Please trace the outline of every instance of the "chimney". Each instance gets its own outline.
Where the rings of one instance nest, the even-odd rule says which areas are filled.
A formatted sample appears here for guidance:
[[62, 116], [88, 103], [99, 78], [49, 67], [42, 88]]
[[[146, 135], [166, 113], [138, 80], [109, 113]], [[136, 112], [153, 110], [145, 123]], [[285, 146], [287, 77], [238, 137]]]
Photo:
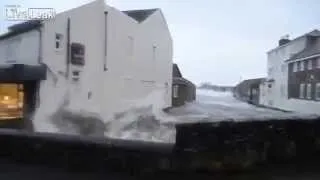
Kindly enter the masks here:
[[278, 42], [278, 45], [281, 46], [290, 42], [289, 35], [284, 35], [286, 36], [282, 36]]

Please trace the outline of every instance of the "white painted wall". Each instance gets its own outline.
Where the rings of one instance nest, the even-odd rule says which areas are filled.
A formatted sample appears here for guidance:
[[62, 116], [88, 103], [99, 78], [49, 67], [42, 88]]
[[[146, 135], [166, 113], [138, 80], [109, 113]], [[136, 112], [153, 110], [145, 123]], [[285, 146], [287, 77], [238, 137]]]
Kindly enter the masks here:
[[[101, 38], [103, 30], [103, 26], [102, 26], [104, 7], [103, 1], [95, 1], [85, 5], [56, 15], [54, 19], [45, 22], [43, 28], [43, 62], [47, 64], [51, 71], [52, 72], [48, 72], [48, 80], [42, 82], [40, 90], [40, 103], [42, 99], [44, 102], [47, 97], [53, 95], [55, 92], [54, 88], [58, 88], [52, 81], [54, 76], [58, 76], [62, 82], [65, 74], [66, 75], [67, 28], [67, 21], [69, 17], [71, 23], [70, 30], [70, 43], [74, 42], [85, 44], [85, 66], [81, 67], [80, 80], [78, 84], [70, 83], [72, 85], [65, 90], [71, 93], [70, 94], [77, 103], [88, 108], [94, 108], [95, 111], [101, 111], [100, 106], [93, 106], [93, 104], [98, 105], [101, 100], [101, 95], [102, 91], [100, 79], [102, 78], [102, 74], [103, 42]], [[63, 35], [62, 46], [61, 50], [55, 50], [55, 33], [59, 33]], [[88, 94], [89, 92], [93, 93], [91, 99], [88, 99]], [[70, 73], [71, 74], [73, 69], [78, 68], [72, 66]], [[64, 95], [59, 94], [60, 97]]]
[[35, 30], [33, 30], [28, 32], [20, 34], [16, 36], [11, 37], [7, 39], [0, 40], [0, 64], [24, 64], [33, 65], [38, 64], [39, 46], [39, 31]]
[[290, 58], [293, 54], [297, 53], [304, 49], [306, 45], [306, 37], [301, 37], [283, 46], [270, 51], [267, 53], [268, 57], [268, 79], [274, 79], [275, 81], [271, 84], [273, 88], [268, 88], [267, 83], [260, 85], [261, 93], [265, 93], [267, 96], [260, 96], [260, 100], [261, 104], [282, 109], [293, 111], [309, 113], [319, 113], [320, 104], [316, 102], [303, 100], [293, 99], [288, 99], [288, 65], [285, 61]]
[[[69, 17], [71, 21], [71, 34], [70, 41], [85, 44], [85, 64], [80, 75], [81, 80], [77, 85], [73, 83], [67, 88], [78, 104], [82, 104], [87, 106], [88, 110], [94, 110], [106, 117], [111, 115], [112, 112], [124, 110], [130, 105], [130, 100], [142, 99], [151, 93], [155, 90], [165, 92], [160, 99], [164, 99], [164, 104], [161, 105], [162, 108], [171, 106], [172, 51], [172, 41], [167, 27], [160, 11], [149, 17], [149, 19], [142, 23], [138, 23], [130, 17], [114, 8], [105, 5], [103, 0], [98, 0], [91, 3], [57, 15], [55, 19], [44, 23], [43, 32], [43, 62], [45, 62], [53, 73], [49, 72], [47, 81], [43, 81], [41, 85], [40, 100], [45, 100], [46, 97], [55, 95], [54, 88], [58, 88], [53, 81], [53, 77], [56, 76], [62, 79], [66, 71], [66, 48], [56, 51], [55, 48], [55, 33], [61, 33], [64, 37], [63, 42], [63, 47], [66, 47], [67, 28], [67, 18]], [[107, 32], [105, 32], [104, 16], [104, 11], [108, 11], [107, 28]], [[106, 57], [104, 52], [105, 34], [107, 35], [107, 52]], [[156, 59], [153, 59], [153, 45], [157, 45]], [[107, 62], [107, 71], [104, 71], [103, 65], [105, 57]], [[91, 99], [88, 99], [88, 92], [92, 93]], [[132, 52], [130, 49], [130, 42], [132, 43]], [[168, 88], [164, 85], [168, 82]], [[155, 101], [160, 98], [155, 97]], [[72, 70], [77, 67], [71, 67]]]
[[[164, 19], [160, 11], [156, 12], [143, 22], [139, 23], [125, 14], [111, 7], [106, 6], [106, 11], [108, 11], [107, 30], [107, 66], [108, 70], [105, 73], [105, 106], [108, 107], [106, 111], [116, 111], [125, 109], [131, 106], [131, 101], [144, 98], [154, 91], [159, 92], [158, 95], [163, 97], [155, 97], [155, 101], [164, 101], [160, 108], [171, 107], [172, 61], [172, 42], [170, 34]], [[154, 55], [153, 51], [153, 46], [157, 47]], [[108, 105], [112, 101], [112, 106]], [[165, 85], [167, 82], [168, 86]]]

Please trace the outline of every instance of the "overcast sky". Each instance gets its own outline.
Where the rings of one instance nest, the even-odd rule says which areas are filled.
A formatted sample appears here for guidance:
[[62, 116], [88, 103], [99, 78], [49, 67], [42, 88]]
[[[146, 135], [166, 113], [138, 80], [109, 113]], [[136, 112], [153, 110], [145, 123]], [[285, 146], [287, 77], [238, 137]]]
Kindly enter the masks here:
[[[229, 85], [233, 85], [237, 83], [242, 79], [261, 77], [266, 76], [266, 65], [267, 61], [266, 52], [276, 46], [279, 38], [287, 33], [292, 37], [296, 37], [314, 29], [320, 28], [320, 0], [107, 0], [106, 3], [121, 10], [153, 8], [161, 8], [167, 20], [174, 42], [174, 62], [178, 63], [182, 72], [185, 77], [198, 84], [202, 82], [210, 82], [214, 84]], [[93, 0], [54, 0], [50, 1], [40, 0], [0, 0], [1, 7], [8, 5], [19, 5], [23, 7], [54, 8], [59, 12], [84, 4]], [[4, 15], [3, 8], [1, 8], [0, 31], [3, 32], [11, 22], [6, 21]]]

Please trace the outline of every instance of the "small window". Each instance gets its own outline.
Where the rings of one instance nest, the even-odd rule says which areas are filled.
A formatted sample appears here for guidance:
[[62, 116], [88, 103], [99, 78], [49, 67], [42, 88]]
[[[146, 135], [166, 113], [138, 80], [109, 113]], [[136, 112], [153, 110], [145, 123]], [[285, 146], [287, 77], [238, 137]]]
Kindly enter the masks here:
[[257, 95], [258, 93], [257, 89], [252, 89], [252, 95]]
[[317, 66], [317, 68], [320, 68], [320, 57], [318, 57], [316, 62]]
[[320, 83], [316, 83], [315, 96], [316, 100], [320, 100]]
[[305, 89], [305, 84], [300, 84], [299, 97], [300, 98], [302, 98], [303, 99], [305, 95], [305, 91], [304, 93]]
[[300, 64], [300, 69], [298, 70], [303, 71], [305, 70], [304, 61], [301, 61]]
[[293, 64], [293, 72], [297, 72], [298, 68], [298, 64], [299, 63], [295, 62]]
[[79, 76], [79, 73], [81, 72], [77, 71], [73, 71], [72, 74], [73, 72], [73, 76]]
[[173, 96], [174, 98], [178, 98], [178, 94], [179, 86], [178, 85], [174, 85], [173, 88]]
[[309, 60], [307, 61], [308, 65], [307, 63], [308, 67], [308, 70], [312, 70], [312, 62], [314, 61], [310, 60]]
[[72, 71], [72, 79], [74, 82], [78, 82], [80, 78], [80, 71], [76, 70], [74, 71]]
[[63, 35], [59, 33], [56, 33], [55, 36], [55, 47], [57, 50], [62, 49], [62, 47]]
[[307, 84], [307, 89], [306, 93], [307, 95], [306, 94], [307, 98], [307, 99], [311, 99], [311, 86], [312, 88], [311, 84]]

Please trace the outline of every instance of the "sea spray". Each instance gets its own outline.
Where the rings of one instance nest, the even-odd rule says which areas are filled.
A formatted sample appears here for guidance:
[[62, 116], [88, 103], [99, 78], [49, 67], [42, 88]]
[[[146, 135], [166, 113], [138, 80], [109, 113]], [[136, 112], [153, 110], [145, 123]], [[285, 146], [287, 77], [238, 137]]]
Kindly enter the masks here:
[[162, 111], [164, 104], [164, 96], [162, 91], [154, 91], [144, 98], [133, 100], [125, 100], [124, 103], [129, 107], [120, 112], [118, 111], [113, 112], [109, 118], [100, 116], [102, 115], [95, 107], [100, 105], [95, 105], [83, 103], [83, 98], [78, 91], [69, 92], [73, 88], [71, 84], [62, 77], [60, 77], [57, 82], [53, 82], [49, 79], [45, 81], [47, 89], [41, 89], [42, 95], [40, 107], [36, 110], [33, 121], [36, 132], [45, 132], [95, 136], [102, 136], [125, 139], [136, 139], [148, 141], [157, 141], [174, 142], [175, 134], [174, 126], [172, 122], [176, 122], [175, 118], [171, 117]]
[[173, 123], [167, 123], [170, 122], [174, 122], [177, 120], [164, 113], [162, 109], [165, 103], [163, 99], [164, 96], [162, 91], [152, 91], [149, 95], [142, 99], [134, 100], [128, 100], [124, 102], [128, 105], [127, 110], [120, 112], [115, 113], [113, 119], [107, 123], [107, 130], [105, 133], [106, 136], [116, 138], [136, 139], [140, 140], [149, 141], [174, 142], [175, 135], [175, 131]]
[[41, 132], [62, 133], [66, 134], [89, 135], [103, 135], [104, 127], [105, 127], [102, 119], [97, 112], [84, 103], [81, 103], [81, 97], [79, 92], [75, 91], [70, 92], [73, 87], [64, 77], [60, 77], [56, 82], [51, 79], [44, 81], [43, 89], [40, 89], [41, 93], [41, 102], [39, 107], [36, 111], [33, 120], [33, 124], [36, 132]]

